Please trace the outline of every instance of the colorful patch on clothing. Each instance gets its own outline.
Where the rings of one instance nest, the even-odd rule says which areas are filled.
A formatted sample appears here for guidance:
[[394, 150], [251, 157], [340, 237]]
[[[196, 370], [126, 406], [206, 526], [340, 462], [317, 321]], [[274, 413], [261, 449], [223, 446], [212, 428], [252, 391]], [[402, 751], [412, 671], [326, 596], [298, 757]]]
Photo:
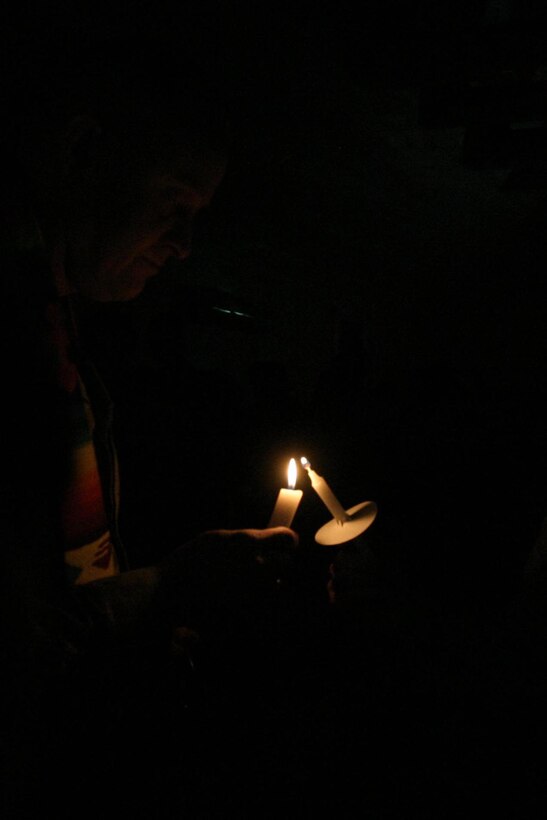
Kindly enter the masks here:
[[110, 538], [110, 533], [106, 532], [94, 541], [83, 546], [66, 552], [65, 560], [68, 579], [72, 583], [78, 585], [117, 574], [118, 570], [114, 548]]
[[65, 562], [71, 583], [80, 584], [117, 574], [119, 570], [105, 509], [102, 486], [93, 439], [94, 419], [90, 401], [71, 354], [71, 341], [67, 326], [68, 319], [60, 304], [54, 303], [49, 306], [47, 314], [50, 340], [54, 353], [56, 383], [66, 396], [70, 441], [69, 471], [61, 500], [61, 521], [65, 539]]

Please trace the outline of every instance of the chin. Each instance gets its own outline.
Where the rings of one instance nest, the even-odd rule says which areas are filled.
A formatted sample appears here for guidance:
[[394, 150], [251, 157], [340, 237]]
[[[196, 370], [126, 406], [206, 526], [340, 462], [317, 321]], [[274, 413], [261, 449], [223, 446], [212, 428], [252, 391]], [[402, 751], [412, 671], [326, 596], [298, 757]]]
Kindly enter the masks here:
[[135, 299], [142, 294], [144, 288], [140, 288], [138, 289], [134, 289], [131, 291], [127, 291], [122, 294], [118, 295], [113, 301], [130, 301]]
[[137, 283], [130, 285], [111, 287], [103, 287], [81, 288], [79, 289], [82, 295], [91, 301], [102, 302], [117, 302], [130, 301], [138, 297], [142, 292], [146, 283]]
[[149, 279], [158, 273], [158, 268], [152, 266], [147, 262], [142, 262], [140, 259], [136, 264], [132, 265], [130, 269], [126, 270], [125, 276], [121, 276], [118, 280], [113, 283], [111, 300], [115, 301], [128, 301], [136, 298], [142, 293]]
[[145, 270], [139, 269], [132, 271], [110, 283], [104, 289], [104, 295], [101, 301], [129, 301], [138, 297], [143, 291], [149, 278], [151, 278], [151, 273], [150, 269]]
[[146, 283], [137, 286], [121, 288], [111, 291], [109, 295], [100, 301], [120, 302], [130, 301], [138, 297], [143, 291]]

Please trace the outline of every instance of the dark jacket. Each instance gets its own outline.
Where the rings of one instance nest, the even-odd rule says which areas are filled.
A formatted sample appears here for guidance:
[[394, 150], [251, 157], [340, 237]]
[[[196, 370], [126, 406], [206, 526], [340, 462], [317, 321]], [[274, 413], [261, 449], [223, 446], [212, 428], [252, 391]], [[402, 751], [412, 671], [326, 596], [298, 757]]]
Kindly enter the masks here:
[[68, 585], [65, 575], [63, 538], [60, 517], [60, 496], [66, 479], [70, 447], [67, 419], [67, 402], [52, 377], [51, 357], [47, 339], [45, 310], [48, 302], [57, 298], [39, 229], [29, 208], [12, 198], [3, 208], [0, 241], [0, 259], [3, 296], [0, 309], [4, 348], [4, 417], [3, 428], [2, 513], [1, 588], [3, 669], [14, 693], [55, 685], [93, 656], [94, 662], [120, 641], [134, 640], [136, 635], [166, 630], [156, 605], [159, 571], [153, 567], [130, 570], [117, 530], [117, 467], [112, 436], [112, 404], [96, 370], [81, 350], [75, 349], [77, 367], [92, 399], [95, 422], [94, 438], [108, 518], [122, 572], [117, 576], [78, 587]]

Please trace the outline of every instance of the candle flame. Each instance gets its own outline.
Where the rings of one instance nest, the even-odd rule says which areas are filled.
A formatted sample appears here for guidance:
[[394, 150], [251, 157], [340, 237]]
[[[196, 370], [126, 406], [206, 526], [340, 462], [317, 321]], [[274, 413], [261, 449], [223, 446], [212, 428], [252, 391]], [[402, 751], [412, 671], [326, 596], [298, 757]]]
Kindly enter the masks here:
[[294, 458], [291, 458], [289, 463], [288, 470], [288, 485], [289, 489], [294, 489], [296, 482], [297, 470], [296, 466], [296, 462]]

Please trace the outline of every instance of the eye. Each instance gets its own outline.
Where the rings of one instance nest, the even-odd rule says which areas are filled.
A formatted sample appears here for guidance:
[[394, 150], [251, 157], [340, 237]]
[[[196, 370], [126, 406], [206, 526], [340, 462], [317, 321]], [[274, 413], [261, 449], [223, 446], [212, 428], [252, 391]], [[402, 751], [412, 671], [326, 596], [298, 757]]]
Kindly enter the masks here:
[[184, 193], [182, 189], [178, 187], [172, 186], [167, 186], [161, 190], [161, 196], [164, 202], [168, 203], [172, 203], [177, 201], [182, 198]]

